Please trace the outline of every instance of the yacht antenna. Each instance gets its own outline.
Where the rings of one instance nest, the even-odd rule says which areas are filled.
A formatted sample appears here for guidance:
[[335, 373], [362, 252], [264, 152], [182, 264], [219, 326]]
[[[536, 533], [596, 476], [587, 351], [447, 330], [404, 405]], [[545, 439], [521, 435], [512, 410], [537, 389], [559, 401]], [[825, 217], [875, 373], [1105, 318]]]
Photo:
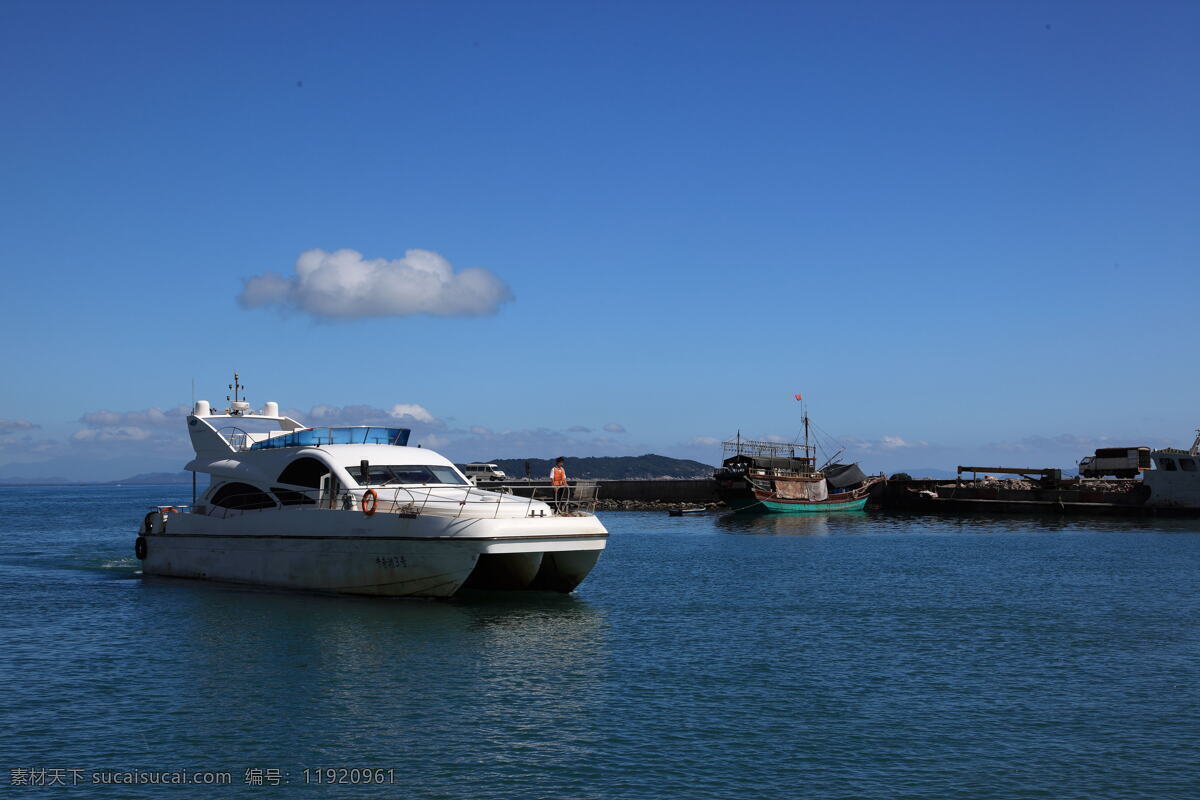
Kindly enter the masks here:
[[[235, 370], [234, 375], [234, 382], [228, 385], [229, 389], [232, 393], [232, 402], [235, 404], [244, 398], [239, 397], [239, 392], [245, 389], [245, 387], [239, 383], [239, 375]], [[227, 394], [227, 401], [231, 400], [230, 396]], [[230, 406], [231, 411], [235, 406]]]

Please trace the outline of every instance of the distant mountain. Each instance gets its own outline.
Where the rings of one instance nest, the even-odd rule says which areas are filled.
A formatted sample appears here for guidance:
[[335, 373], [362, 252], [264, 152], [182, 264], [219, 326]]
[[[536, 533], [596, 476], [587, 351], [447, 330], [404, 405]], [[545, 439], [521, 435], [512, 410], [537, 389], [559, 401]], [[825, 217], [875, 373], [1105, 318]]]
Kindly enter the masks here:
[[175, 457], [132, 455], [108, 459], [84, 459], [76, 455], [55, 457], [42, 462], [11, 462], [0, 466], [0, 484], [15, 485], [79, 485], [115, 483], [124, 481], [112, 481], [113, 476], [134, 475], [138, 472], [165, 472], [178, 470], [180, 463], [187, 460], [186, 454], [182, 453]]
[[[631, 479], [676, 478], [680, 479], [711, 478], [714, 467], [696, 461], [672, 458], [654, 454], [648, 454], [640, 456], [564, 458], [564, 468], [569, 479]], [[548, 480], [554, 460], [532, 458], [528, 459], [493, 459], [485, 463], [494, 463], [512, 479], [520, 479], [526, 476], [526, 466], [528, 462], [530, 477], [535, 480]]]
[[15, 476], [0, 479], [0, 486], [52, 486], [71, 485], [77, 483], [61, 476], [50, 476], [31, 478]]
[[7, 477], [0, 479], [0, 486], [94, 486], [117, 485], [171, 485], [190, 484], [192, 480], [192, 472], [154, 472], [140, 474], [114, 481], [87, 481], [73, 480], [60, 476], [39, 477], [35, 478]]
[[106, 485], [162, 485], [191, 484], [193, 472], [181, 471], [183, 472], [160, 472], [142, 473], [120, 480], [105, 482]]
[[909, 469], [896, 470], [891, 474], [906, 473], [915, 479], [952, 479], [956, 477], [956, 472], [937, 468], [913, 468]]

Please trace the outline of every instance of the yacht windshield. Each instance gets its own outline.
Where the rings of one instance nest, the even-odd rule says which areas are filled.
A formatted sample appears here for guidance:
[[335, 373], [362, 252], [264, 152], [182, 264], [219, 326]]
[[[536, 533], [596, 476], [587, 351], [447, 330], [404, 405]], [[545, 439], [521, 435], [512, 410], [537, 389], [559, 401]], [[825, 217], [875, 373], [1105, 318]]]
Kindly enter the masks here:
[[360, 426], [341, 427], [308, 428], [258, 441], [250, 445], [251, 450], [273, 449], [283, 447], [308, 447], [337, 444], [378, 444], [404, 446], [408, 443], [410, 429]]
[[468, 483], [450, 467], [438, 465], [381, 465], [369, 464], [368, 473], [364, 478], [361, 467], [348, 467], [347, 470], [360, 486], [374, 486], [390, 484], [441, 484], [464, 485]]

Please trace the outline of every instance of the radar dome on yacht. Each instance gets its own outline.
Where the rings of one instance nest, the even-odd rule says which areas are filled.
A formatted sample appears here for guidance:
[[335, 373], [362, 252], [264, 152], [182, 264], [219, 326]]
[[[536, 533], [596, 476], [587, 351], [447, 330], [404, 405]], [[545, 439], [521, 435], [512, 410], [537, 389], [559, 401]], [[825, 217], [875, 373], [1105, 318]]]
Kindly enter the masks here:
[[195, 402], [193, 413], [194, 416], [201, 417], [209, 416], [211, 412], [211, 407], [209, 401], [199, 400]]
[[279, 406], [277, 402], [269, 402], [264, 403], [264, 407], [262, 413], [264, 416], [275, 417], [279, 416]]

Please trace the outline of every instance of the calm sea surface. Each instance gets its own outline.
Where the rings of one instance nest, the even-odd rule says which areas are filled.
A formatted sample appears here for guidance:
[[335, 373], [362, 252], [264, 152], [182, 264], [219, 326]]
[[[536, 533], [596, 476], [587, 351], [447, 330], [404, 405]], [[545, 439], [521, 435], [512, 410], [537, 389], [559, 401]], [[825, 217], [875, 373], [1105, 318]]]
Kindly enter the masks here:
[[[205, 798], [280, 796], [420, 798], [1155, 798], [1200, 798], [1200, 521], [939, 518], [868, 513], [754, 518], [627, 513], [601, 515], [613, 536], [596, 570], [573, 596], [505, 596], [485, 602], [351, 599], [142, 578], [131, 552], [136, 528], [148, 504], [189, 501], [190, 487], [0, 489], [0, 780], [5, 796]], [[94, 786], [92, 773], [180, 770], [230, 773], [228, 786]], [[319, 786], [322, 770], [385, 769], [386, 786]], [[15, 786], [24, 770], [59, 770], [67, 786], [50, 790]]]

